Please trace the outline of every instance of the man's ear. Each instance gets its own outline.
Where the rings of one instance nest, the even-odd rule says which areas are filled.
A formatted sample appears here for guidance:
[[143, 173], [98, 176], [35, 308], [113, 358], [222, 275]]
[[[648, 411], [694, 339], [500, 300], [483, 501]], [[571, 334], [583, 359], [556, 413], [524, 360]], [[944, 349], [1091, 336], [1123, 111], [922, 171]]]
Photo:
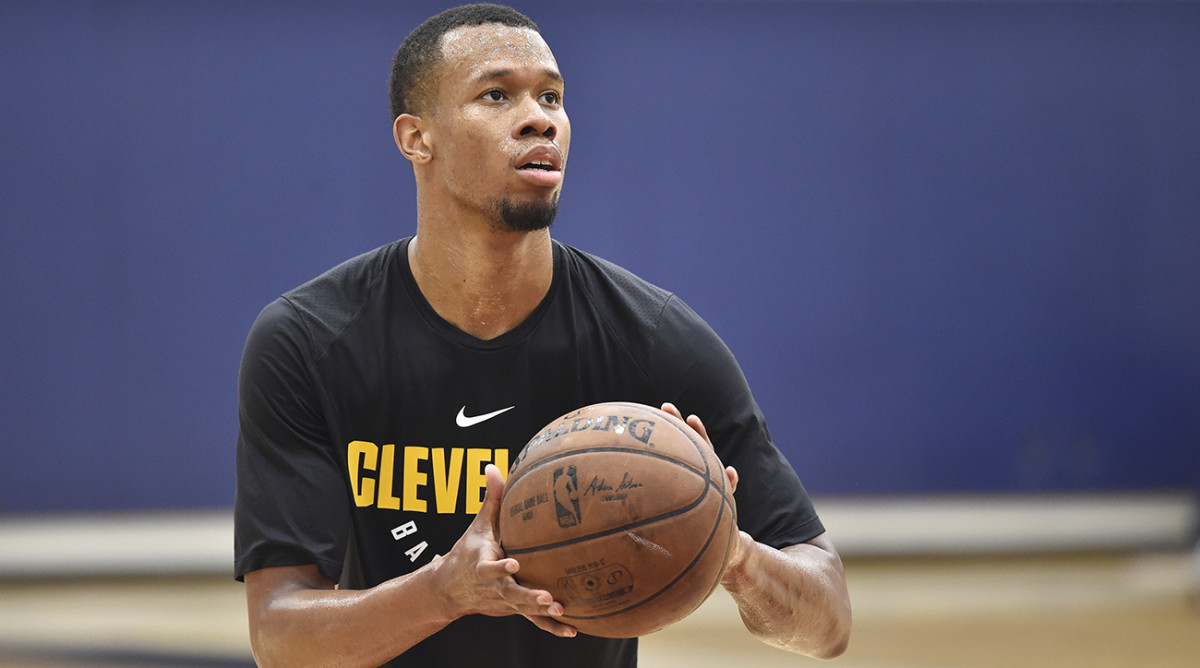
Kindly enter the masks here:
[[393, 134], [396, 145], [405, 158], [415, 165], [428, 163], [432, 158], [432, 152], [428, 140], [428, 133], [432, 130], [422, 118], [409, 114], [402, 114], [395, 119], [393, 126]]

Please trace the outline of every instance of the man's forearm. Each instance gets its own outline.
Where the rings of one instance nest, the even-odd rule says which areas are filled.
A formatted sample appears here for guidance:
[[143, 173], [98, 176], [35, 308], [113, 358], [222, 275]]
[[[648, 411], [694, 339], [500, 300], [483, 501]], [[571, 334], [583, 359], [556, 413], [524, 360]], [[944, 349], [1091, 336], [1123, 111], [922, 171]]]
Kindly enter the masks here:
[[260, 666], [265, 668], [305, 666], [372, 667], [386, 662], [468, 613], [495, 616], [520, 615], [544, 631], [563, 637], [574, 637], [577, 630], [559, 620], [564, 610], [548, 591], [524, 588], [512, 577], [519, 569], [518, 561], [505, 557], [497, 540], [495, 528], [504, 488], [502, 472], [493, 464], [486, 465], [487, 492], [482, 509], [449, 552], [419, 569], [364, 591], [341, 591], [313, 565], [269, 568], [245, 574], [252, 647]]
[[353, 591], [297, 586], [277, 591], [270, 599], [259, 602], [263, 608], [257, 616], [252, 613], [251, 638], [256, 660], [262, 668], [311, 666], [348, 667], [373, 667], [383, 664], [444, 627], [452, 620], [452, 615], [444, 613], [445, 599], [438, 600], [430, 569], [423, 569], [368, 590]]
[[747, 629], [765, 643], [791, 651], [821, 658], [833, 658], [844, 652], [848, 644], [851, 621], [850, 603], [841, 562], [831, 542], [822, 535], [812, 541], [779, 550], [752, 541], [747, 534], [742, 534], [743, 543], [736, 563], [727, 570], [722, 582], [737, 603]]

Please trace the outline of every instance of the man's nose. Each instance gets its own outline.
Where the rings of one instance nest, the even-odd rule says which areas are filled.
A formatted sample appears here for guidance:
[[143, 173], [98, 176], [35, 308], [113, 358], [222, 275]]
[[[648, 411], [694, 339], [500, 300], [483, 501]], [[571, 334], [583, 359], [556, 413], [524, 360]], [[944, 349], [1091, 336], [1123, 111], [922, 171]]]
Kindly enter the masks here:
[[522, 117], [516, 127], [518, 136], [525, 137], [531, 134], [540, 134], [552, 140], [556, 137], [558, 130], [556, 122], [542, 105], [532, 98], [527, 98], [521, 106]]

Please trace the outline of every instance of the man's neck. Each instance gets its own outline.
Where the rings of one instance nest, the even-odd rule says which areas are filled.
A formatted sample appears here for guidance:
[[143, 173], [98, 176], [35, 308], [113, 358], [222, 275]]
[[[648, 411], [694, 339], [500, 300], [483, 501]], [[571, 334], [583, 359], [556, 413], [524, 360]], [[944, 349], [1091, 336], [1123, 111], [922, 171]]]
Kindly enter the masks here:
[[422, 294], [441, 317], [468, 334], [484, 340], [493, 339], [515, 328], [533, 312], [548, 292], [553, 276], [553, 252], [548, 230], [526, 233], [489, 229], [467, 229], [444, 226], [419, 226], [417, 236], [410, 242], [408, 254], [413, 275]]

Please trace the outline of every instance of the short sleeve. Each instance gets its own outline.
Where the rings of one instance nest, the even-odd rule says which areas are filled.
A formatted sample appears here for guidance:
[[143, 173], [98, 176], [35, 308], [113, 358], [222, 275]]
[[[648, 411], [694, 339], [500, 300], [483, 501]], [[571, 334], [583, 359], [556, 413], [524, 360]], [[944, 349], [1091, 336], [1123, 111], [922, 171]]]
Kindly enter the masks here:
[[824, 532], [824, 528], [796, 471], [772, 441], [765, 419], [733, 354], [715, 332], [693, 311], [676, 297], [672, 297], [665, 308], [651, 356], [651, 376], [663, 396], [677, 406], [684, 415], [695, 414], [702, 419], [722, 464], [735, 467], [740, 475], [735, 495], [739, 527], [760, 542], [778, 548], [808, 541]]
[[252, 326], [243, 355], [239, 378], [239, 430], [236, 448], [235, 550], [235, 575], [240, 581], [246, 573], [268, 567], [316, 564], [328, 578], [337, 581], [341, 575], [349, 529], [349, 499], [340, 465], [333, 453], [315, 382], [313, 352], [302, 319], [293, 307], [282, 297], [265, 308]]

